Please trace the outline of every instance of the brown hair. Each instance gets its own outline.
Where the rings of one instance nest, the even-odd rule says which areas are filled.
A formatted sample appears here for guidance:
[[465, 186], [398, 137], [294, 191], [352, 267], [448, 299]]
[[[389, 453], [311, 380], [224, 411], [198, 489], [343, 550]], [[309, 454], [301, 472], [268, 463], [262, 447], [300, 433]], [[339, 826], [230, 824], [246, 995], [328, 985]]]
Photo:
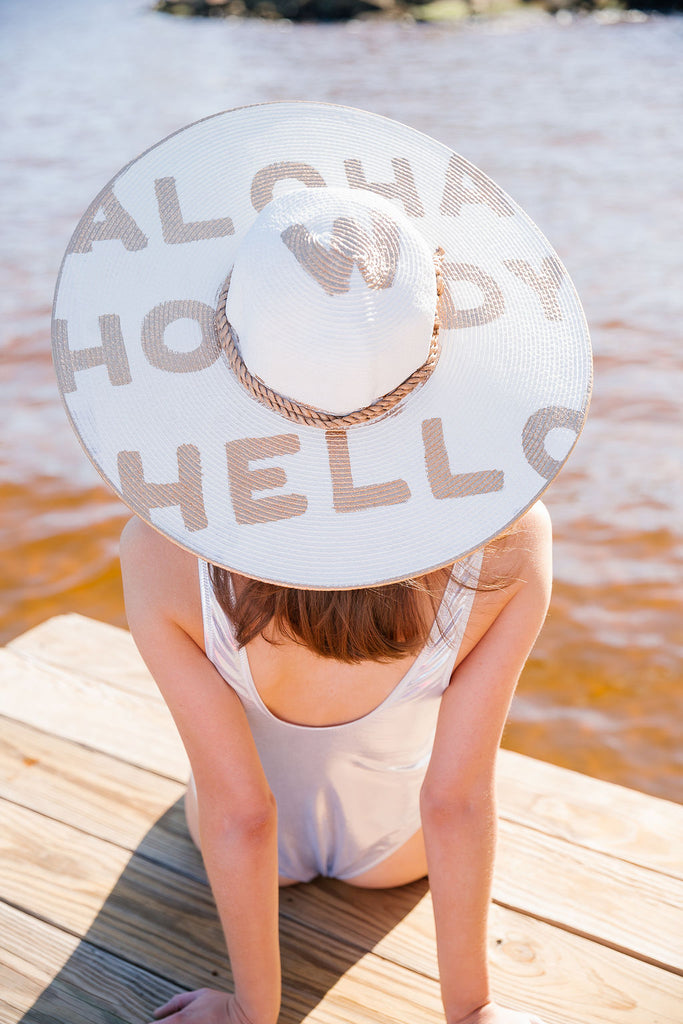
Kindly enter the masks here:
[[339, 591], [303, 590], [280, 586], [248, 578], [236, 593], [229, 571], [211, 565], [210, 577], [217, 600], [233, 624], [238, 645], [243, 647], [272, 624], [272, 633], [305, 646], [321, 656], [349, 663], [356, 663], [367, 660], [385, 662], [418, 653], [426, 643], [436, 617], [452, 568], [448, 566], [422, 576], [382, 586]]

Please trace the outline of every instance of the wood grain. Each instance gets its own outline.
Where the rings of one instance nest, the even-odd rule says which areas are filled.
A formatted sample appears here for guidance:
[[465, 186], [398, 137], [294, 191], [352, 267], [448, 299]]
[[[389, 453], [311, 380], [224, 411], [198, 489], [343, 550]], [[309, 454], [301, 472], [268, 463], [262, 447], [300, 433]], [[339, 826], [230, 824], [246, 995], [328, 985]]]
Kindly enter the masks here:
[[68, 614], [51, 618], [7, 643], [8, 650], [39, 666], [66, 669], [72, 673], [81, 674], [92, 680], [98, 680], [122, 690], [162, 702], [159, 692], [141, 657], [129, 632], [114, 626], [76, 614]]
[[683, 974], [683, 881], [544, 834], [513, 822], [501, 821], [493, 895], [495, 901], [594, 938]]
[[[683, 952], [679, 938], [683, 933], [683, 882], [673, 878], [539, 832], [505, 819], [500, 823], [499, 844], [493, 892], [494, 900], [509, 908], [530, 914], [671, 969], [683, 972]], [[136, 768], [125, 766], [120, 780], [112, 760], [24, 728], [7, 755], [0, 743], [0, 768], [6, 758], [18, 765], [11, 787], [5, 787], [25, 808], [31, 807], [83, 828], [88, 824], [94, 835], [111, 839], [132, 851], [145, 835], [145, 854], [163, 862], [174, 857], [173, 866], [198, 879], [202, 875], [200, 857], [187, 842], [180, 806], [160, 830], [151, 827], [169, 806], [159, 802], [158, 789], [179, 799], [182, 787]], [[177, 841], [170, 842], [171, 827], [177, 831]]]
[[683, 878], [683, 806], [534, 759], [512, 751], [502, 750], [499, 757], [498, 796], [502, 817], [580, 845], [636, 864]]
[[188, 762], [170, 714], [161, 700], [152, 700], [138, 694], [127, 692], [61, 668], [30, 663], [22, 656], [6, 648], [0, 650], [0, 714], [167, 776], [178, 781], [186, 781], [189, 776]]
[[[153, 825], [159, 825], [165, 815], [165, 831], [169, 832], [180, 827], [186, 837], [180, 801], [186, 789], [183, 784], [127, 763], [119, 759], [50, 734], [12, 719], [0, 718], [0, 796], [132, 850], [140, 845]], [[163, 835], [162, 842], [169, 844], [171, 835]]]
[[[121, 849], [22, 808], [12, 807], [5, 818], [10, 852], [1, 894], [26, 914], [43, 916], [55, 927], [75, 932], [100, 950], [135, 963], [148, 972], [160, 971], [182, 988], [208, 984], [222, 986], [230, 983], [221, 934], [208, 887], [134, 854], [123, 865]], [[330, 990], [344, 1001], [359, 1002], [379, 1021], [400, 1011], [419, 1021], [438, 1019], [439, 1005], [433, 930], [429, 900], [419, 886], [382, 893], [363, 892], [340, 883], [325, 882], [284, 891], [281, 918], [283, 961], [291, 1006], [315, 1008]], [[629, 1020], [642, 1024], [658, 1019], [674, 1023], [683, 992], [681, 979], [617, 952], [511, 911], [493, 908], [490, 937], [494, 984], [500, 1000], [512, 1006], [536, 1005], [549, 1021], [618, 1024], [623, 1006], [631, 1007]], [[578, 998], [584, 1008], [579, 1019], [572, 1008]], [[346, 1019], [357, 1021], [356, 1009]], [[49, 856], [41, 856], [47, 844]]]
[[140, 969], [128, 961], [117, 958], [81, 939], [0, 901], [0, 931], [3, 948], [3, 984], [0, 990], [0, 1024], [140, 1024], [151, 1019], [151, 1010], [174, 995], [178, 988], [173, 982]]
[[[188, 765], [170, 717], [127, 632], [75, 616], [63, 616], [31, 631], [0, 652], [0, 948], [0, 1024], [144, 1024], [153, 1008], [181, 988], [230, 984], [229, 963], [201, 860], [186, 834], [181, 803]], [[490, 926], [490, 955], [494, 992], [506, 1006], [536, 1009], [548, 1024], [681, 1024], [683, 935], [683, 808], [502, 750], [499, 765], [500, 842]], [[283, 1024], [398, 1024], [442, 1024], [430, 895], [426, 883], [373, 893], [328, 880], [282, 890], [280, 916], [284, 974]]]

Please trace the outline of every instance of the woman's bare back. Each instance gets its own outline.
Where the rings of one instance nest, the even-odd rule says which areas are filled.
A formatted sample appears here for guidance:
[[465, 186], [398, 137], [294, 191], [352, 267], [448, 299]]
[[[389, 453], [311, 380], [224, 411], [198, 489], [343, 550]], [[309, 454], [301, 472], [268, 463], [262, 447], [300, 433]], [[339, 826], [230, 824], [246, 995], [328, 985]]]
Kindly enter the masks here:
[[[383, 702], [409, 670], [417, 655], [382, 663], [369, 661], [353, 664], [323, 657], [291, 639], [267, 633], [257, 636], [245, 646], [253, 682], [264, 704], [273, 715], [285, 721], [307, 726], [324, 727], [352, 721], [365, 716]], [[179, 548], [142, 521], [135, 519], [126, 526], [127, 540], [154, 565], [156, 600], [165, 606], [166, 613], [204, 650], [203, 623], [196, 556]], [[475, 596], [469, 620], [454, 669], [467, 657], [522, 583], [517, 574], [524, 556], [528, 554], [528, 543], [514, 538], [525, 538], [534, 519], [547, 515], [542, 506], [536, 506], [524, 518], [524, 527], [506, 544], [492, 546], [485, 551], [481, 576], [484, 581], [503, 577], [507, 584], [499, 589], [479, 591]], [[233, 582], [238, 593], [243, 578], [234, 573]], [[426, 607], [430, 599], [423, 595]]]

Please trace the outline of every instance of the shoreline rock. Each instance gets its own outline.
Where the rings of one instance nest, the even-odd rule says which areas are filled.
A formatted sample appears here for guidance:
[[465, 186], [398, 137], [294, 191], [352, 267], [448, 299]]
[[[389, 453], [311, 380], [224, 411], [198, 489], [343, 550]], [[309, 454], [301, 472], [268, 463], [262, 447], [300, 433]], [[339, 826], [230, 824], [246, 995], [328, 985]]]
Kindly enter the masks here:
[[296, 22], [329, 22], [373, 18], [433, 22], [449, 22], [480, 17], [494, 17], [498, 15], [534, 9], [553, 15], [569, 16], [593, 14], [608, 22], [646, 20], [648, 13], [675, 13], [683, 10], [683, 0], [647, 0], [641, 3], [636, 0], [156, 0], [154, 10], [182, 17], [253, 17], [270, 20], [285, 19]]

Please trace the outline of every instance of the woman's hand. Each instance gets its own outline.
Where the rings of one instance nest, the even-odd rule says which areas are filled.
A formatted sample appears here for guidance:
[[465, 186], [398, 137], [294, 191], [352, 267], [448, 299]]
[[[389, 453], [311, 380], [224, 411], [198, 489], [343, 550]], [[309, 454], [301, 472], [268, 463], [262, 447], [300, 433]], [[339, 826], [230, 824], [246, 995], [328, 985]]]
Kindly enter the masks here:
[[234, 995], [207, 988], [178, 994], [166, 1003], [153, 1011], [155, 1021], [163, 1020], [167, 1024], [252, 1024], [239, 1005]]
[[453, 1022], [453, 1024], [545, 1024], [537, 1015], [512, 1010], [490, 1002], [485, 1004], [465, 1017]]

